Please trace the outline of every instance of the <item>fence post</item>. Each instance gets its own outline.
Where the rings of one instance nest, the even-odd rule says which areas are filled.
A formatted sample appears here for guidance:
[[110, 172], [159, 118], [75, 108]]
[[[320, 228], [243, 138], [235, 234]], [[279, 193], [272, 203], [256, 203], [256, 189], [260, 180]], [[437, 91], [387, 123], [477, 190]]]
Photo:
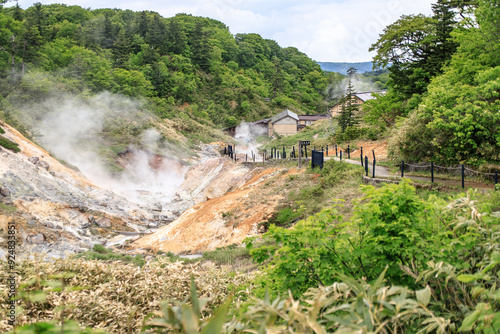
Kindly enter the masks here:
[[431, 164], [431, 182], [434, 183], [434, 165], [432, 161]]
[[498, 184], [498, 171], [495, 171], [495, 185]]
[[299, 139], [298, 144], [298, 167], [300, 170], [301, 166], [301, 152], [302, 154], [301, 150], [302, 152], [301, 146], [301, 142]]
[[328, 151], [329, 147], [327, 144], [326, 149], [326, 156], [328, 156]]
[[369, 157], [365, 156], [365, 163], [364, 168], [365, 166], [366, 175], [368, 178], [368, 171], [369, 173], [368, 166], [368, 158]]
[[375, 178], [376, 163], [376, 159], [374, 157], [373, 164], [373, 168], [372, 175], [373, 173], [372, 177]]
[[363, 151], [362, 147], [360, 147], [361, 153], [361, 157], [360, 155], [361, 159], [361, 166], [365, 166], [363, 164]]
[[461, 170], [462, 178], [462, 189], [466, 188], [465, 187], [465, 180], [464, 182], [465, 174], [465, 167], [463, 163], [462, 166]]
[[405, 177], [404, 176], [404, 161], [402, 161], [401, 164], [401, 178]]
[[338, 156], [337, 145], [335, 145], [335, 156], [337, 157]]
[[350, 145], [348, 145], [347, 150], [348, 155], [348, 159], [350, 159]]
[[304, 147], [305, 155], [306, 160], [308, 158], [307, 151], [307, 146]]
[[340, 161], [342, 161], [342, 151], [340, 151]]
[[248, 159], [248, 155], [246, 152], [245, 156], [245, 160], [247, 163]]

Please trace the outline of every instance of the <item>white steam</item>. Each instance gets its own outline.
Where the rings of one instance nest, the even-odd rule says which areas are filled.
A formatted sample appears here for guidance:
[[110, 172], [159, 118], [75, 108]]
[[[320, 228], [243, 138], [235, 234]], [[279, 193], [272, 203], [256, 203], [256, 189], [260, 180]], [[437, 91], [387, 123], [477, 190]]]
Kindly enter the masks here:
[[[376, 86], [369, 79], [358, 73], [357, 73], [352, 76], [352, 83], [356, 92], [358, 93], [363, 92], [372, 92], [378, 90]], [[327, 92], [331, 99], [337, 99], [342, 97], [346, 92], [349, 81], [349, 77], [345, 77], [341, 82], [335, 85], [330, 86], [327, 88]]]
[[[105, 138], [115, 134], [120, 138], [120, 134], [137, 131], [147, 126], [152, 117], [149, 113], [142, 111], [139, 103], [126, 97], [107, 93], [102, 93], [94, 97], [84, 100], [69, 96], [62, 99], [51, 99], [37, 107], [31, 116], [40, 120], [32, 125], [39, 138], [40, 143], [55, 156], [75, 166], [88, 178], [97, 185], [120, 194], [130, 200], [139, 203], [164, 202], [169, 201], [183, 181], [186, 168], [159, 144], [162, 136], [155, 128], [144, 129], [138, 138], [142, 148], [126, 143], [113, 143], [114, 138]], [[117, 145], [121, 151], [126, 150], [118, 160], [125, 171], [112, 173], [107, 169], [102, 152], [103, 146], [112, 144]], [[116, 156], [104, 155], [108, 165], [114, 165]]]
[[235, 128], [236, 149], [236, 153], [240, 156], [247, 155], [249, 162], [252, 158], [252, 154], [255, 154], [256, 161], [262, 159], [258, 152], [261, 145], [255, 140], [260, 136], [267, 134], [267, 127], [260, 125], [256, 125], [249, 123], [243, 122]]

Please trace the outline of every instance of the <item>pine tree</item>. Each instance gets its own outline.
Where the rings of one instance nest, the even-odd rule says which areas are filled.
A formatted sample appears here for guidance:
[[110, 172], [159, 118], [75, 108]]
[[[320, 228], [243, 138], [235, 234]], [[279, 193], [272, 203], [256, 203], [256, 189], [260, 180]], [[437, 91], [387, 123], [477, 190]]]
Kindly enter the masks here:
[[194, 29], [192, 37], [192, 58], [193, 62], [199, 66], [203, 71], [208, 71], [210, 67], [210, 60], [211, 45], [209, 44], [207, 31], [203, 27], [202, 22], [197, 22]]
[[170, 20], [168, 27], [167, 40], [167, 52], [171, 52], [175, 54], [184, 55], [188, 48], [188, 41], [187, 36], [182, 26], [177, 19], [174, 18]]
[[352, 80], [357, 71], [354, 67], [350, 67], [347, 72], [349, 79], [345, 95], [341, 100], [342, 107], [337, 118], [338, 123], [340, 127], [342, 134], [349, 127], [353, 127], [359, 123], [357, 115], [356, 115], [359, 110], [359, 106], [355, 103], [356, 101], [356, 92], [353, 85]]

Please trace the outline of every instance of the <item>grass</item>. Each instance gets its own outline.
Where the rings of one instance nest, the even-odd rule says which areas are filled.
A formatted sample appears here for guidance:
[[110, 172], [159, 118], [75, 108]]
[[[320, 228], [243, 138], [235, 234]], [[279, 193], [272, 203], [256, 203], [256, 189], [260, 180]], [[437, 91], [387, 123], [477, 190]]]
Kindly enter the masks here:
[[1, 146], [12, 151], [16, 153], [20, 152], [20, 150], [18, 144], [11, 141], [3, 137], [0, 137], [0, 146]]
[[233, 265], [251, 264], [251, 257], [249, 251], [246, 247], [240, 247], [235, 245], [228, 246], [216, 249], [216, 250], [204, 252], [202, 259], [205, 260], [209, 260], [219, 265]]
[[15, 206], [6, 204], [1, 202], [0, 203], [0, 212], [6, 214], [11, 214], [16, 212], [17, 210], [17, 208]]
[[140, 255], [132, 256], [123, 254], [115, 253], [111, 250], [106, 248], [99, 244], [95, 244], [92, 249], [86, 252], [82, 253], [76, 257], [81, 258], [88, 260], [116, 261], [121, 261], [127, 263], [131, 263], [138, 266], [144, 266], [145, 262], [144, 258]]

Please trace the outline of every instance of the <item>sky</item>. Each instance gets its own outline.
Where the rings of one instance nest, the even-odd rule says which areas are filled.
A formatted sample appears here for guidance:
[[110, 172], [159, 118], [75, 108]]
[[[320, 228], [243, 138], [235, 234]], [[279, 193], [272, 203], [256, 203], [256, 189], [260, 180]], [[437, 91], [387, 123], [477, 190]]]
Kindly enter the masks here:
[[[146, 10], [155, 11], [164, 17], [171, 17], [178, 13], [184, 13], [216, 19], [228, 26], [231, 33], [256, 33], [267, 39], [275, 40], [281, 47], [296, 47], [314, 60], [325, 62], [358, 62], [371, 61], [374, 54], [368, 51], [369, 47], [376, 42], [385, 27], [394, 22], [402, 15], [419, 14], [431, 15], [431, 5], [436, 0], [235, 0], [77, 0], [39, 0], [42, 4], [59, 3], [81, 6], [85, 8], [117, 8], [138, 11]], [[28, 0], [18, 0], [19, 5], [24, 9], [38, 1]]]

